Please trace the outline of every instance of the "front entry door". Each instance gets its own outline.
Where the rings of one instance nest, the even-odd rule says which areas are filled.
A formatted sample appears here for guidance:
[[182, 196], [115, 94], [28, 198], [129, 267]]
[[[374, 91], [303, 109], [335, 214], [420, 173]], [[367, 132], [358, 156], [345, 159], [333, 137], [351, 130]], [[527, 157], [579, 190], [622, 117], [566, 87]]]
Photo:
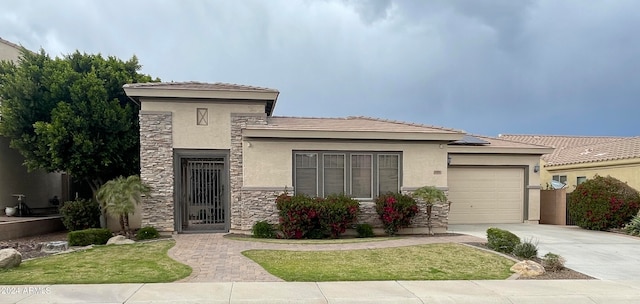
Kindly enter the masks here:
[[182, 158], [181, 163], [181, 221], [183, 231], [227, 231], [228, 207], [226, 190], [228, 191], [226, 168], [224, 158]]

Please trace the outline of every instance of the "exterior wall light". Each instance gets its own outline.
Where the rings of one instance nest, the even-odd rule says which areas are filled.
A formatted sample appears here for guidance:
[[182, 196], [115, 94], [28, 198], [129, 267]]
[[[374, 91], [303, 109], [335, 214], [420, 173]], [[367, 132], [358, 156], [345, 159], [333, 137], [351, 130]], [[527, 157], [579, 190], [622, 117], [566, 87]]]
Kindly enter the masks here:
[[538, 164], [536, 164], [533, 169], [534, 169], [534, 173], [538, 173], [540, 170], [540, 165]]

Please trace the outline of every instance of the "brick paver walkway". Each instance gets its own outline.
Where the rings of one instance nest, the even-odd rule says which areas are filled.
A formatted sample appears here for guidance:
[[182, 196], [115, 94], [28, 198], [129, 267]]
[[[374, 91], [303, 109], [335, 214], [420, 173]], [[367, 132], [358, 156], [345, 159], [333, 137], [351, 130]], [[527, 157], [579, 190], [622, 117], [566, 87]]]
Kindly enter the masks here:
[[182, 234], [174, 235], [177, 244], [169, 251], [169, 256], [192, 267], [193, 271], [191, 275], [180, 281], [185, 282], [257, 282], [261, 281], [272, 282], [282, 280], [270, 274], [257, 264], [240, 253], [243, 251], [253, 249], [267, 249], [305, 251], [340, 250], [368, 249], [407, 246], [424, 244], [443, 243], [482, 242], [486, 240], [474, 236], [464, 235], [430, 236], [402, 237], [395, 240], [337, 244], [282, 244], [232, 240], [224, 237], [224, 234]]

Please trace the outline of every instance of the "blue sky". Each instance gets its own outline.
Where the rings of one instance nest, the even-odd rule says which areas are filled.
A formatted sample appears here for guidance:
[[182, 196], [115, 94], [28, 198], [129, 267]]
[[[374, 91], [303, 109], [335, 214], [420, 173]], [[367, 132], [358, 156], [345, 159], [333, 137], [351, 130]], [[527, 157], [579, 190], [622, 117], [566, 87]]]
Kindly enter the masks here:
[[361, 115], [450, 127], [473, 133], [494, 136], [501, 133], [639, 136], [640, 132], [640, 42], [638, 38], [640, 1], [630, 0], [599, 1], [567, 0], [480, 0], [476, 1], [450, 0], [417, 1], [411, 0], [345, 0], [139, 1], [45, 1], [5, 0], [0, 3], [0, 37], [33, 50], [43, 48], [54, 57], [76, 51], [128, 58], [135, 54], [143, 66], [143, 72], [166, 81], [228, 82], [276, 88], [281, 92], [274, 115], [330, 117]]

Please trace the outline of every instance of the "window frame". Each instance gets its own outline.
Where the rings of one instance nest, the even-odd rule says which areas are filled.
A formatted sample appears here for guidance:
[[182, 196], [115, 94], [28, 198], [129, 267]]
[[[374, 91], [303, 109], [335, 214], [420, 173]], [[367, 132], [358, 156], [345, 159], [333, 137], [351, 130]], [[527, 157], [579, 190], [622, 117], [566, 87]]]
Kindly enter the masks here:
[[371, 159], [371, 197], [353, 197], [360, 201], [369, 201], [380, 195], [379, 191], [379, 155], [392, 155], [398, 157], [398, 182], [397, 189], [400, 193], [403, 181], [403, 151], [381, 151], [359, 150], [292, 150], [293, 194], [297, 193], [296, 176], [297, 167], [296, 164], [296, 155], [301, 154], [313, 154], [317, 155], [316, 187], [318, 196], [326, 197], [326, 196], [335, 193], [325, 193], [324, 158], [325, 155], [344, 155], [345, 166], [344, 181], [344, 194], [351, 196], [353, 187], [352, 182], [352, 155], [370, 155]]
[[[577, 176], [576, 179], [576, 186], [577, 186], [587, 181], [588, 180], [586, 176]], [[581, 183], [580, 180], [582, 179], [583, 179]]]
[[[552, 175], [552, 180], [554, 180], [563, 183], [563, 184], [568, 185], [568, 182], [567, 175]], [[564, 178], [564, 182], [560, 180], [563, 178]]]

